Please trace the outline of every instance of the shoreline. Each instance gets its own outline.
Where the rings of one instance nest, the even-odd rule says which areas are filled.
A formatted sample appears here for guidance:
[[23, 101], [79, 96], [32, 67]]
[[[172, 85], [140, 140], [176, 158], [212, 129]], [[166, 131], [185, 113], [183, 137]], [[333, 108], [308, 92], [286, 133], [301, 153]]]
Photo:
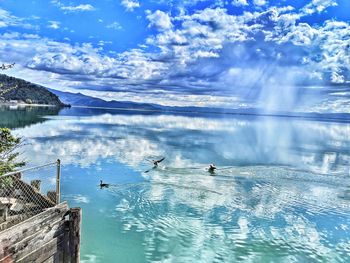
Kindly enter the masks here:
[[[314, 112], [306, 113], [274, 113], [242, 112], [236, 111], [238, 112], [222, 112], [213, 110], [211, 111], [193, 111], [187, 110], [189, 111], [178, 109], [180, 110], [168, 109], [145, 109], [125, 108], [109, 107], [89, 106], [75, 105], [71, 105], [71, 108], [77, 108], [96, 109], [115, 110], [124, 111], [147, 112], [155, 112], [187, 114], [205, 114], [226, 115], [230, 115], [253, 116], [267, 117], [282, 118], [298, 118], [312, 120], [321, 120], [325, 121], [329, 120], [336, 121], [341, 121], [350, 122], [350, 113], [318, 113]], [[349, 116], [349, 119], [329, 116], [330, 115], [345, 115]]]
[[15, 108], [28, 107], [58, 107], [62, 108], [67, 107], [71, 107], [66, 105], [61, 105], [45, 104], [35, 104], [19, 103], [14, 103], [0, 102], [0, 106], [6, 106]]
[[9, 103], [0, 103], [0, 106], [18, 107], [28, 107], [32, 106], [39, 107], [56, 107], [56, 105], [46, 104], [33, 104], [19, 103], [15, 104]]
[[[255, 116], [260, 117], [285, 118], [296, 118], [312, 120], [325, 121], [339, 121], [348, 123], [350, 122], [350, 113], [318, 113], [314, 112], [306, 113], [278, 113], [240, 112], [236, 108], [237, 112], [234, 112], [235, 110], [223, 112], [219, 110], [214, 109], [206, 111], [199, 110], [171, 109], [153, 109], [131, 108], [105, 107], [95, 106], [73, 105], [63, 105], [63, 106], [48, 104], [38, 104], [16, 103], [8, 103], [0, 102], [0, 107], [3, 106], [9, 107], [13, 109], [19, 108], [32, 107], [46, 107], [71, 108], [111, 110], [121, 111], [142, 112], [166, 113], [191, 114], [203, 114], [226, 115]], [[349, 116], [349, 118], [342, 118], [335, 115], [344, 115]]]

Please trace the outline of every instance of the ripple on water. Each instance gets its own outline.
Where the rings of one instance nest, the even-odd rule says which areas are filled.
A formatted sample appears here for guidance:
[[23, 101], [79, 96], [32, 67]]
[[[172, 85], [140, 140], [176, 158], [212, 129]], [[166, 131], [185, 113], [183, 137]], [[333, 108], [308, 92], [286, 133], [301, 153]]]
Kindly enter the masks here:
[[[345, 190], [347, 186], [339, 186], [337, 180], [332, 181], [327, 185], [323, 179], [316, 178], [313, 182], [310, 177], [308, 182], [297, 180], [300, 172], [287, 169], [279, 178], [267, 168], [265, 178], [261, 168], [249, 168], [249, 175], [244, 176], [240, 173], [213, 177], [191, 172], [169, 175], [162, 178], [160, 173], [150, 177], [150, 181], [139, 184], [121, 186], [110, 190], [116, 199], [115, 218], [124, 225], [124, 231], [135, 231], [143, 234], [143, 244], [147, 261], [152, 262], [235, 262], [239, 261], [250, 262], [350, 262], [349, 246], [350, 240], [349, 226], [350, 222], [350, 209], [348, 200], [339, 198], [339, 193]], [[291, 181], [293, 172], [296, 179]]]

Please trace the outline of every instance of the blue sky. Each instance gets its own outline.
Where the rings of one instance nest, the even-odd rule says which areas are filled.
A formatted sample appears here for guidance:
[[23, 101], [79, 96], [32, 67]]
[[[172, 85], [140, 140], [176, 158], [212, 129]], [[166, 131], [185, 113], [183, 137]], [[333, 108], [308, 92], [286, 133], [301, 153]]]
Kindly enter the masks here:
[[0, 56], [3, 63], [16, 62], [17, 66], [6, 73], [52, 88], [65, 91], [78, 92], [108, 100], [120, 100], [184, 106], [243, 107], [260, 107], [272, 110], [335, 112], [350, 112], [350, 0], [296, 0], [292, 1], [262, 0], [183, 0], [148, 0], [84, 0], [78, 1], [56, 0], [0, 0]]

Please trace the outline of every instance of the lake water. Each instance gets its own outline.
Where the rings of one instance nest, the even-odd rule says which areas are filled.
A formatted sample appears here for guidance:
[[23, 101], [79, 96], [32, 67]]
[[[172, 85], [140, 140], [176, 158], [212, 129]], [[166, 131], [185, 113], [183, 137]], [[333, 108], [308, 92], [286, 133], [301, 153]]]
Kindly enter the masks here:
[[[276, 117], [225, 115], [165, 114], [150, 112], [99, 110], [74, 108], [57, 111], [43, 108], [17, 109], [11, 110], [2, 108], [0, 112], [0, 126], [9, 126], [15, 129], [15, 133], [26, 138], [23, 156], [29, 161], [28, 166], [40, 165], [60, 158], [63, 164], [62, 177], [62, 199], [68, 201], [70, 206], [80, 206], [83, 210], [83, 222], [81, 252], [82, 262], [315, 262], [350, 262], [350, 120], [334, 121]], [[153, 165], [148, 161], [163, 156], [167, 158], [158, 167], [146, 173]], [[208, 173], [206, 169], [211, 162], [219, 168], [215, 174]], [[99, 179], [112, 185], [107, 189], [99, 189]]]

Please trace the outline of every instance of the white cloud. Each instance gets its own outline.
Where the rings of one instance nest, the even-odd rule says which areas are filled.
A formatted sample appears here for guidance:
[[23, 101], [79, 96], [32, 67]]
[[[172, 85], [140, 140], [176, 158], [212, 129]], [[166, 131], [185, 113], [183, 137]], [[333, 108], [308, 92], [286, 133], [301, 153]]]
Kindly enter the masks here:
[[0, 28], [4, 27], [8, 27], [10, 25], [17, 24], [19, 19], [17, 17], [13, 16], [7, 11], [3, 9], [0, 9]]
[[293, 27], [295, 29], [290, 31], [279, 39], [278, 42], [281, 43], [286, 42], [290, 42], [294, 44], [294, 45], [305, 46], [309, 46], [313, 44], [315, 39], [316, 38], [318, 33], [319, 33], [317, 29], [312, 28], [309, 24], [305, 23], [299, 23], [298, 25]]
[[62, 10], [68, 13], [69, 12], [77, 12], [90, 11], [94, 11], [95, 9], [92, 5], [88, 4], [80, 4], [75, 6], [73, 5], [66, 5], [62, 4], [59, 0], [52, 0], [51, 3], [58, 7]]
[[127, 11], [132, 11], [136, 8], [140, 7], [140, 3], [136, 0], [122, 0], [121, 3], [121, 5], [125, 7]]
[[49, 25], [46, 27], [54, 29], [59, 29], [60, 27], [60, 22], [56, 21], [49, 21]]
[[233, 0], [232, 3], [232, 5], [237, 6], [247, 6], [248, 5], [247, 0]]
[[71, 195], [63, 195], [63, 198], [66, 199], [71, 200], [76, 203], [82, 204], [86, 204], [90, 203], [90, 198], [87, 196], [86, 196], [79, 194], [73, 194]]
[[62, 6], [61, 9], [64, 10], [73, 12], [78, 11], [92, 11], [96, 9], [91, 5], [89, 4], [79, 4], [81, 5], [73, 6]]
[[38, 29], [38, 27], [36, 26], [34, 26], [28, 22], [30, 19], [26, 19], [17, 17], [13, 15], [9, 12], [8, 11], [1, 8], [0, 9], [0, 28], [5, 28], [11, 26], [15, 27], [19, 27], [27, 29]]
[[122, 28], [122, 27], [119, 23], [115, 21], [115, 22], [112, 23], [106, 26], [106, 28], [117, 30], [121, 30]]
[[169, 30], [162, 32], [155, 37], [149, 38], [147, 43], [159, 47], [163, 52], [162, 56], [175, 59], [178, 66], [182, 67], [195, 60], [201, 58], [220, 57], [219, 53], [223, 50], [225, 43], [243, 42], [249, 40], [249, 34], [256, 29], [256, 25], [249, 26], [245, 22], [249, 18], [229, 15], [225, 9], [219, 8], [212, 9], [208, 8], [197, 12], [192, 15], [185, 15], [173, 18], [178, 22], [181, 22], [181, 26], [174, 30]]
[[166, 13], [162, 11], [158, 10], [153, 13], [152, 14], [149, 10], [147, 13], [147, 18], [150, 22], [149, 26], [153, 26], [160, 30], [166, 30], [172, 28], [173, 25], [172, 24], [170, 16]]
[[332, 82], [337, 83], [344, 83], [345, 81], [345, 80], [344, 76], [339, 74], [338, 72], [334, 71], [331, 74], [331, 78]]
[[[141, 101], [176, 105], [204, 105], [213, 106], [253, 105], [256, 97], [267, 99], [273, 107], [278, 106], [278, 99], [266, 95], [277, 88], [282, 85], [294, 92], [289, 101], [282, 99], [279, 105], [294, 108], [298, 92], [292, 88], [302, 85], [314, 85], [350, 82], [350, 47], [348, 41], [349, 23], [329, 19], [322, 24], [311, 24], [299, 21], [308, 15], [307, 10], [320, 10], [333, 5], [333, 1], [314, 1], [298, 10], [290, 6], [274, 7], [261, 6], [255, 11], [234, 15], [224, 8], [208, 8], [191, 12], [179, 12], [177, 17], [159, 10], [146, 12], [150, 26], [159, 29], [136, 49], [130, 49], [121, 53], [107, 53], [103, 51], [106, 41], [99, 41], [95, 47], [91, 44], [74, 44], [62, 43], [45, 38], [39, 40], [22, 34], [2, 34], [3, 41], [0, 45], [0, 52], [8, 54], [8, 58], [28, 68], [21, 69], [21, 73], [50, 87], [74, 89], [85, 85], [84, 93], [108, 99], [136, 98]], [[108, 28], [120, 29], [119, 23], [111, 23]], [[340, 102], [330, 103], [332, 107], [340, 104], [343, 110], [347, 106]], [[49, 72], [51, 77], [38, 77]], [[105, 87], [111, 87], [109, 92], [104, 91]], [[56, 29], [60, 25], [52, 24]]]
[[324, 11], [326, 8], [334, 6], [337, 6], [337, 0], [312, 0], [311, 2], [304, 7], [301, 11], [305, 14], [309, 15], [317, 12], [319, 13]]
[[267, 5], [265, 4], [267, 3], [266, 0], [253, 0], [254, 5], [259, 6]]

